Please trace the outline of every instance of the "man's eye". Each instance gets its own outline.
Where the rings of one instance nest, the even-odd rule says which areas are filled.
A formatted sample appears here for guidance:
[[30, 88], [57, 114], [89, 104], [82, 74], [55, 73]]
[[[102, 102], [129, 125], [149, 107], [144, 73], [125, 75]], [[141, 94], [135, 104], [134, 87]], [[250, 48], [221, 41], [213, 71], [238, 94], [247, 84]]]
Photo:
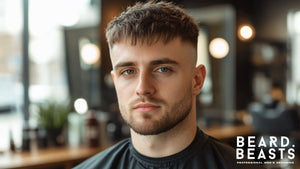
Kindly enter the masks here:
[[130, 75], [134, 73], [135, 71], [131, 69], [129, 69], [122, 71], [121, 74], [124, 75]]
[[170, 72], [172, 70], [170, 68], [166, 67], [160, 67], [162, 68], [158, 68], [157, 71], [163, 73]]

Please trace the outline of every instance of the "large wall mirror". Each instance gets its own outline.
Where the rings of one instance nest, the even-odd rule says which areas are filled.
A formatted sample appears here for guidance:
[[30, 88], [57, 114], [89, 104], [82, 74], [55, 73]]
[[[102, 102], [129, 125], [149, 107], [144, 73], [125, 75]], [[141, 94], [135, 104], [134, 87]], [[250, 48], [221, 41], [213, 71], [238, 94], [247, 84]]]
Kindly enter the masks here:
[[235, 100], [235, 50], [235, 10], [233, 6], [229, 5], [219, 5], [217, 6], [213, 6], [190, 9], [187, 10], [196, 20], [200, 27], [200, 32], [198, 40], [198, 64], [205, 64], [207, 71], [207, 75], [202, 92], [199, 96], [199, 104], [198, 113], [199, 119], [204, 120], [205, 125], [208, 126], [215, 122], [222, 123], [230, 123], [234, 118], [234, 113], [236, 109]]

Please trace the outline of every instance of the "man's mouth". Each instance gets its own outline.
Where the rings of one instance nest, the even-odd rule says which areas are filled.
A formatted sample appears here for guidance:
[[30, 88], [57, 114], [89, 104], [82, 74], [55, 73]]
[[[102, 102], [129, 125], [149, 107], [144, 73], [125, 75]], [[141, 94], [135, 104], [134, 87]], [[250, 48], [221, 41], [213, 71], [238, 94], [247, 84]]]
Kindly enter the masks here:
[[135, 107], [134, 105], [134, 110], [136, 110], [141, 113], [149, 113], [154, 111], [160, 108], [160, 106], [154, 104], [148, 103], [141, 103], [137, 104]]

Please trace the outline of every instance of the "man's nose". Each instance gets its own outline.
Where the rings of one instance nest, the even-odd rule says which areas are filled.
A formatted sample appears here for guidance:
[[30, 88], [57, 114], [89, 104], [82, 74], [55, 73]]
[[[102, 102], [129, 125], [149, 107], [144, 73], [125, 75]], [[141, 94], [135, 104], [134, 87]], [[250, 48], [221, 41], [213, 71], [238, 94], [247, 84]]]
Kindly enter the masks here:
[[146, 72], [142, 72], [139, 74], [138, 83], [136, 89], [136, 93], [138, 96], [142, 96], [153, 95], [155, 92], [155, 87], [153, 82], [154, 82], [152, 78], [152, 75], [150, 73]]

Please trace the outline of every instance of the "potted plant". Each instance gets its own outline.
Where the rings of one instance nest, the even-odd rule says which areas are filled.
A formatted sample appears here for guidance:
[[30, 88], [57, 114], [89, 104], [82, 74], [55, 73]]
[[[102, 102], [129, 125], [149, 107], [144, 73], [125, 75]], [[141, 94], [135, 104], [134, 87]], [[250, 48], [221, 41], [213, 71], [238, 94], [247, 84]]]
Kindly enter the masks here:
[[66, 127], [68, 115], [70, 111], [70, 105], [65, 103], [59, 103], [51, 101], [47, 101], [49, 102], [38, 104], [37, 121], [38, 119], [39, 133], [40, 137], [46, 138], [47, 139], [45, 144], [49, 143], [55, 146], [64, 145], [65, 141], [63, 134], [63, 129]]

